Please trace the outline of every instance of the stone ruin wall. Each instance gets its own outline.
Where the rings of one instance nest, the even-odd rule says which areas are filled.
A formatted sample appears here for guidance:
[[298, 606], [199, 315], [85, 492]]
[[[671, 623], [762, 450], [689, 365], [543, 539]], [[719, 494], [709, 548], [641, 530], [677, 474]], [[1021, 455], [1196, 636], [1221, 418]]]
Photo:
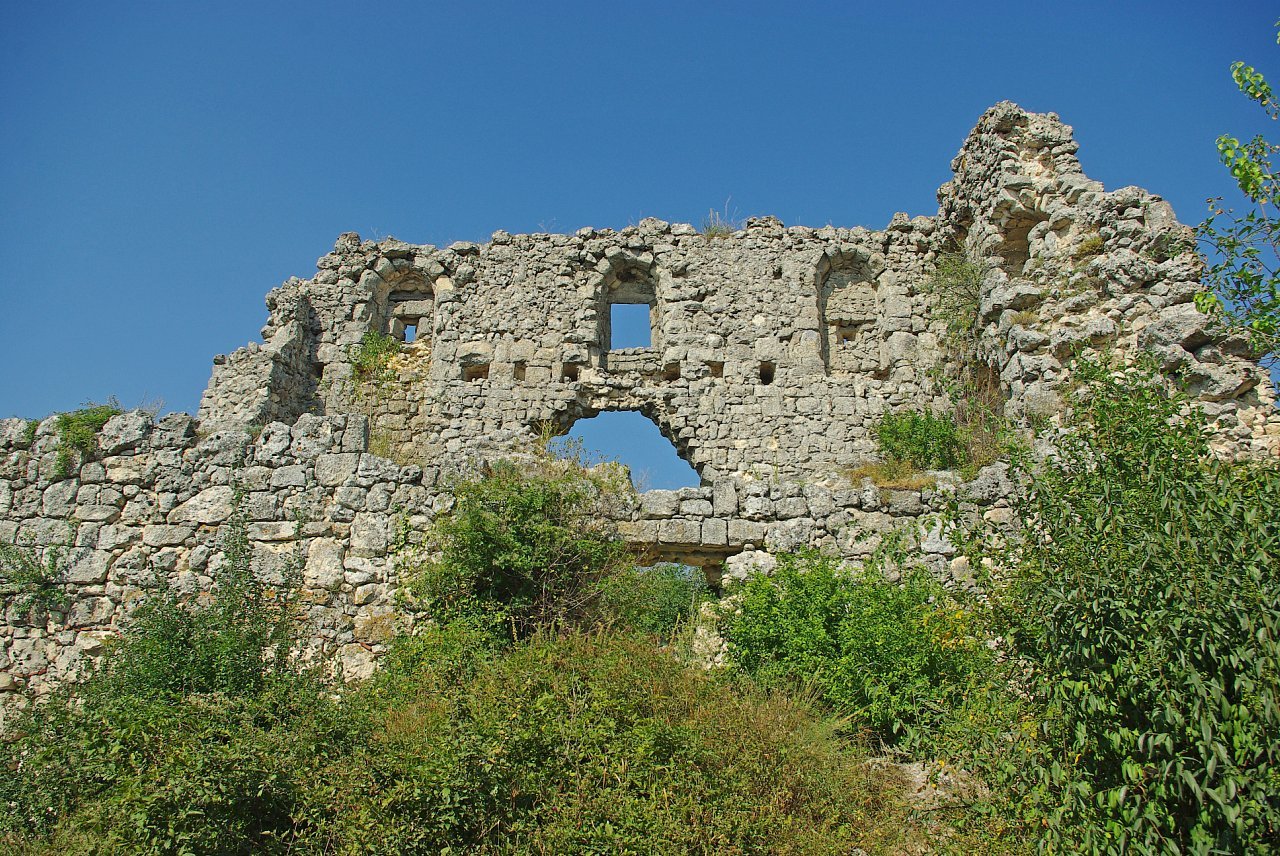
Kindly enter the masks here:
[[[640, 493], [615, 510], [620, 533], [643, 554], [740, 574], [752, 547], [777, 553], [809, 545], [856, 557], [875, 543], [862, 536], [928, 516], [956, 489], [976, 514], [1008, 520], [1011, 488], [999, 463], [965, 485], [945, 476], [936, 490], [884, 490], [847, 473], [875, 455], [870, 426], [892, 409], [953, 407], [941, 378], [950, 359], [942, 345], [945, 326], [924, 288], [942, 253], [959, 251], [984, 265], [977, 349], [1014, 421], [1056, 420], [1072, 355], [1085, 351], [1154, 352], [1166, 370], [1183, 374], [1213, 422], [1218, 453], [1245, 457], [1280, 456], [1280, 423], [1269, 378], [1238, 342], [1213, 337], [1191, 302], [1202, 270], [1189, 231], [1161, 198], [1134, 187], [1108, 192], [1082, 174], [1069, 126], [1004, 102], [985, 113], [957, 156], [936, 217], [895, 216], [885, 230], [786, 227], [774, 218], [754, 218], [729, 236], [704, 237], [692, 227], [649, 219], [620, 231], [584, 229], [573, 235], [494, 235], [488, 244], [457, 243], [445, 249], [343, 235], [310, 280], [291, 279], [268, 295], [263, 341], [217, 359], [197, 417], [125, 414], [110, 421], [99, 437], [100, 454], [66, 478], [55, 478], [57, 435], [52, 417], [30, 437], [24, 420], [0, 420], [0, 541], [42, 547], [69, 543], [71, 607], [50, 613], [9, 596], [0, 636], [0, 690], [9, 701], [40, 694], [97, 654], [159, 577], [192, 596], [209, 589], [219, 561], [218, 538], [238, 496], [258, 566], [270, 579], [292, 560], [301, 561], [311, 652], [340, 663], [346, 675], [366, 674], [388, 638], [397, 579], [396, 531], [420, 532], [449, 505], [448, 478], [487, 460], [523, 453], [547, 426], [557, 431], [604, 410], [638, 410], [652, 420], [701, 475], [702, 487]], [[370, 330], [402, 337], [410, 326], [417, 335], [379, 380], [354, 377], [352, 352]], [[612, 303], [649, 304], [653, 344], [645, 349], [610, 349], [609, 312]], [[933, 530], [920, 549], [943, 572], [952, 548]]]

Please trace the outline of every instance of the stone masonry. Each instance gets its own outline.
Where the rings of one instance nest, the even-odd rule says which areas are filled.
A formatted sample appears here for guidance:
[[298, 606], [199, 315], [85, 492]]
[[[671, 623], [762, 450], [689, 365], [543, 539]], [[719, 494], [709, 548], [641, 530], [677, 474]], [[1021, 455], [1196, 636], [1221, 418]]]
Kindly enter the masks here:
[[[396, 532], [420, 531], [451, 504], [447, 479], [489, 460], [523, 453], [538, 436], [607, 410], [637, 410], [652, 420], [701, 476], [702, 487], [639, 494], [617, 512], [619, 530], [642, 556], [701, 564], [715, 579], [727, 559], [749, 548], [778, 552], [809, 545], [858, 556], [888, 527], [928, 518], [957, 489], [976, 512], [1007, 520], [1011, 487], [999, 463], [966, 484], [944, 475], [935, 489], [889, 491], [847, 474], [876, 455], [870, 429], [887, 411], [949, 408], [945, 323], [926, 287], [943, 253], [961, 253], [984, 269], [975, 350], [1009, 417], [1025, 424], [1057, 420], [1073, 355], [1106, 349], [1123, 356], [1152, 351], [1166, 371], [1183, 375], [1213, 423], [1215, 451], [1238, 458], [1280, 456], [1280, 423], [1269, 378], [1239, 342], [1214, 336], [1192, 303], [1202, 270], [1192, 235], [1161, 198], [1133, 186], [1109, 192], [1082, 174], [1069, 126], [1005, 102], [984, 113], [954, 161], [935, 216], [895, 215], [885, 230], [789, 227], [773, 218], [752, 219], [728, 236], [704, 236], [691, 226], [648, 219], [619, 231], [584, 229], [572, 235], [495, 233], [488, 244], [456, 243], [444, 249], [342, 235], [310, 280], [291, 279], [268, 294], [263, 341], [217, 358], [198, 416], [118, 415], [99, 434], [99, 454], [62, 479], [55, 476], [58, 438], [52, 417], [31, 432], [24, 420], [0, 420], [0, 541], [43, 549], [68, 544], [70, 608], [49, 613], [9, 597], [0, 637], [0, 691], [12, 699], [41, 694], [103, 648], [134, 604], [162, 579], [192, 596], [208, 590], [220, 558], [217, 539], [238, 500], [262, 574], [278, 574], [288, 561], [304, 563], [303, 592], [313, 652], [341, 665], [345, 675], [366, 674], [388, 637], [397, 579]], [[649, 306], [651, 347], [612, 349], [609, 307], [619, 303]], [[370, 331], [412, 340], [377, 378], [357, 377], [353, 354]], [[933, 530], [920, 546], [942, 568], [952, 548]]]

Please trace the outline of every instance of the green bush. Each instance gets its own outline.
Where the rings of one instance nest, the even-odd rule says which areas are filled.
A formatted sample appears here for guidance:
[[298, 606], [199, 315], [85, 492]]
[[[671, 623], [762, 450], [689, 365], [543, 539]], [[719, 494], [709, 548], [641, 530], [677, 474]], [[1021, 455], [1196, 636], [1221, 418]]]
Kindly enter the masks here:
[[604, 614], [623, 627], [662, 637], [668, 636], [679, 628], [687, 626], [696, 615], [699, 606], [709, 598], [709, 592], [702, 569], [672, 564], [644, 568], [623, 566], [602, 580], [601, 595]]
[[19, 853], [591, 853], [847, 853], [895, 824], [892, 779], [867, 769], [864, 754], [787, 698], [723, 680], [657, 651], [649, 641], [609, 635], [540, 636], [500, 651], [484, 629], [452, 625], [431, 628], [399, 647], [372, 681], [341, 690], [296, 676], [267, 682], [252, 693], [146, 697], [124, 694], [81, 694], [79, 705], [47, 706], [0, 755], [13, 774], [0, 782], [0, 843]]
[[55, 478], [64, 478], [70, 475], [72, 465], [76, 460], [83, 461], [92, 459], [97, 451], [97, 434], [110, 419], [123, 412], [118, 402], [113, 398], [102, 404], [87, 403], [83, 408], [71, 412], [59, 414], [56, 419], [59, 441], [55, 466]]
[[924, 285], [924, 290], [933, 296], [936, 309], [946, 324], [946, 345], [960, 359], [971, 360], [975, 355], [982, 284], [987, 272], [982, 264], [971, 261], [962, 253], [944, 253], [938, 259], [934, 274]]
[[1026, 473], [1030, 485], [1017, 517], [1029, 523], [1013, 542], [982, 541], [972, 556], [992, 559], [1001, 573], [995, 592], [1014, 676], [1029, 702], [1027, 721], [976, 751], [969, 763], [987, 773], [994, 788], [1014, 796], [1025, 821], [1044, 830], [1044, 848], [1052, 852], [1145, 853], [1266, 853], [1280, 851], [1280, 514], [1280, 474], [1274, 466], [1226, 463], [1210, 456], [1201, 413], [1150, 372], [1085, 362], [1075, 368], [1082, 389], [1075, 395], [1073, 432], [1061, 442], [1060, 458]]
[[66, 574], [74, 532], [73, 528], [66, 544], [40, 547], [0, 544], [0, 594], [14, 597], [13, 603], [23, 610], [34, 608], [65, 610], [71, 602], [66, 590]]
[[304, 852], [350, 852], [589, 853], [847, 853], [868, 834], [869, 820], [882, 810], [874, 775], [827, 729], [784, 698], [726, 684], [658, 652], [649, 643], [612, 636], [539, 636], [502, 654], [474, 654], [487, 649], [454, 639], [430, 646], [421, 659], [386, 670], [373, 684], [391, 687], [390, 702], [370, 714], [370, 740], [346, 756], [328, 760], [303, 778], [296, 848]]
[[810, 684], [831, 707], [850, 718], [852, 726], [866, 729], [882, 743], [909, 749], [927, 746], [992, 662], [976, 615], [923, 570], [913, 569], [891, 582], [873, 567], [854, 577], [837, 559], [813, 553], [781, 557], [775, 573], [750, 579], [741, 598], [741, 610], [727, 619], [724, 631], [735, 666], [767, 684]]
[[171, 592], [159, 592], [138, 608], [122, 639], [81, 682], [69, 684], [14, 723], [0, 753], [0, 843], [27, 844], [36, 852], [244, 852], [288, 828], [294, 743], [307, 738], [311, 719], [334, 711], [315, 674], [293, 667], [287, 655], [294, 638], [287, 602], [267, 591], [252, 572], [244, 523], [234, 518], [223, 541], [222, 563], [210, 605], [185, 604]]
[[618, 489], [608, 475], [583, 469], [572, 462], [541, 459], [522, 466], [508, 461], [497, 462], [480, 478], [459, 482], [452, 487], [456, 503], [451, 512], [436, 522], [431, 540], [441, 553], [437, 561], [426, 562], [407, 586], [436, 620], [447, 621], [478, 616], [509, 637], [524, 638], [539, 628], [590, 624], [599, 616], [601, 588], [604, 579], [626, 563], [626, 547], [609, 529], [600, 512], [611, 491]]
[[954, 420], [949, 416], [938, 416], [926, 411], [908, 411], [886, 414], [873, 429], [879, 448], [890, 461], [906, 463], [919, 470], [934, 469], [951, 469], [964, 465], [966, 458], [963, 437]]
[[387, 379], [389, 363], [392, 357], [401, 352], [402, 342], [388, 334], [375, 331], [370, 331], [365, 333], [360, 343], [352, 348], [351, 357], [353, 374], [359, 382], [380, 382]]

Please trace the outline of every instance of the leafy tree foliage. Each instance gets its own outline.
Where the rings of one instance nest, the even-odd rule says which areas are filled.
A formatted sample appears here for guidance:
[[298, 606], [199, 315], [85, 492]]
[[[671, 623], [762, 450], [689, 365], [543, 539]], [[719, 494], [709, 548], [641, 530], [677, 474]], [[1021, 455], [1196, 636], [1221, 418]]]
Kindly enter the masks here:
[[973, 612], [922, 569], [913, 569], [896, 581], [885, 578], [878, 563], [856, 576], [837, 559], [815, 553], [782, 557], [774, 574], [756, 576], [747, 582], [739, 610], [729, 618], [725, 632], [736, 666], [768, 685], [810, 684], [824, 701], [884, 744], [920, 748], [962, 702], [971, 685], [990, 668], [990, 655]]
[[[1217, 138], [1218, 153], [1242, 192], [1255, 207], [1242, 215], [1223, 205], [1221, 198], [1209, 200], [1211, 215], [1198, 229], [1201, 240], [1207, 245], [1213, 261], [1204, 278], [1214, 291], [1196, 296], [1200, 310], [1216, 315], [1227, 331], [1246, 338], [1253, 352], [1273, 360], [1280, 349], [1280, 222], [1273, 207], [1280, 201], [1280, 179], [1271, 160], [1280, 147], [1257, 135], [1246, 143], [1227, 134]], [[1274, 120], [1280, 117], [1280, 101], [1262, 73], [1242, 62], [1232, 64], [1232, 78], [1242, 93], [1255, 102]]]
[[1014, 685], [1021, 688], [1023, 720], [969, 758], [1000, 790], [1020, 797], [1022, 816], [1043, 829], [1044, 847], [1051, 852], [1132, 853], [1268, 853], [1280, 849], [1280, 521], [1280, 474], [1274, 466], [1223, 462], [1210, 456], [1201, 413], [1147, 371], [1084, 362], [1075, 371], [1083, 385], [1074, 398], [1074, 428], [1060, 443], [1059, 458], [1025, 473], [1030, 485], [1018, 516], [1027, 523], [1016, 540], [987, 539], [973, 549], [972, 558], [986, 557], [999, 570], [994, 593]]

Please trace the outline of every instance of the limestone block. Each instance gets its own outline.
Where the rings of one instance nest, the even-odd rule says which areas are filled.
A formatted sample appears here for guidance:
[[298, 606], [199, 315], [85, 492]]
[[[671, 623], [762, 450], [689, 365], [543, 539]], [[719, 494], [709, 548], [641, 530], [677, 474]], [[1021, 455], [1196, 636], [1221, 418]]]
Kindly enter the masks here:
[[194, 533], [194, 527], [187, 525], [164, 525], [159, 524], [143, 526], [143, 544], [154, 547], [183, 545]]
[[313, 541], [309, 547], [303, 573], [303, 584], [307, 587], [336, 591], [344, 580], [344, 569], [345, 547], [334, 538], [318, 538]]
[[703, 521], [701, 529], [701, 543], [710, 546], [723, 546], [728, 544], [728, 526], [727, 521], [720, 519], [709, 519]]
[[713, 515], [713, 507], [710, 501], [703, 499], [691, 499], [680, 502], [680, 515], [688, 517], [707, 517]]
[[374, 583], [368, 583], [357, 587], [352, 596], [352, 603], [358, 606], [368, 604], [381, 599], [383, 592], [383, 588], [380, 584]]
[[701, 532], [701, 524], [697, 521], [675, 519], [662, 521], [658, 527], [658, 542], [668, 544], [700, 544]]
[[340, 453], [322, 454], [317, 458], [315, 466], [316, 480], [322, 486], [331, 487], [341, 485], [350, 477], [354, 475], [358, 467], [360, 455], [354, 452], [344, 452]]
[[738, 513], [738, 499], [737, 492], [732, 482], [726, 479], [720, 479], [713, 484], [713, 514], [722, 517], [729, 517]]
[[108, 565], [108, 555], [100, 551], [89, 551], [76, 551], [73, 555], [73, 559], [67, 570], [66, 578], [68, 582], [77, 585], [91, 585], [103, 583], [107, 579]]
[[151, 433], [153, 421], [150, 415], [144, 412], [135, 410], [115, 416], [106, 422], [97, 434], [98, 447], [107, 455], [115, 455], [127, 450], [135, 448]]
[[389, 518], [384, 515], [372, 513], [357, 513], [351, 522], [350, 546], [351, 552], [357, 557], [370, 557], [384, 555], [389, 545], [390, 535]]
[[728, 534], [729, 544], [735, 546], [749, 543], [756, 544], [763, 544], [767, 530], [766, 524], [740, 519], [729, 519], [728, 524]]
[[275, 488], [288, 487], [302, 487], [306, 485], [306, 469], [300, 465], [282, 466], [274, 471], [271, 478], [271, 486]]
[[674, 516], [679, 508], [679, 497], [677, 491], [665, 490], [651, 490], [640, 494], [640, 508], [642, 516], [646, 518], [668, 518]]
[[770, 574], [776, 569], [777, 561], [774, 555], [762, 550], [750, 550], [728, 557], [725, 562], [724, 569], [724, 578], [742, 582], [758, 574]]
[[1212, 340], [1207, 329], [1210, 323], [1209, 317], [1200, 312], [1193, 304], [1188, 303], [1167, 307], [1161, 311], [1157, 321], [1145, 327], [1138, 335], [1138, 346], [1145, 348], [1153, 348], [1164, 345], [1178, 345], [1190, 352]]
[[774, 505], [776, 516], [781, 519], [785, 519], [801, 517], [808, 515], [809, 511], [807, 504], [803, 498], [799, 497], [787, 497], [778, 500]]
[[774, 514], [774, 503], [766, 496], [747, 496], [742, 504], [742, 516], [748, 520], [760, 521], [770, 519]]
[[115, 613], [115, 605], [108, 597], [89, 597], [77, 599], [72, 605], [68, 615], [68, 621], [72, 626], [81, 627], [96, 625], [109, 622]]
[[275, 542], [293, 540], [296, 536], [298, 527], [296, 523], [288, 521], [275, 521], [273, 522], [254, 522], [249, 524], [247, 528], [247, 536], [250, 541], [261, 542]]
[[353, 634], [355, 639], [359, 641], [374, 644], [384, 644], [388, 642], [394, 637], [396, 618], [394, 608], [389, 605], [365, 607], [359, 610], [353, 620]]
[[235, 492], [230, 486], [212, 486], [201, 491], [169, 513], [166, 520], [171, 523], [217, 524], [226, 521], [234, 510]]
[[42, 498], [42, 508], [44, 515], [52, 517], [67, 517], [71, 515], [72, 508], [75, 502], [79, 484], [76, 480], [72, 479], [54, 483], [44, 490]]

